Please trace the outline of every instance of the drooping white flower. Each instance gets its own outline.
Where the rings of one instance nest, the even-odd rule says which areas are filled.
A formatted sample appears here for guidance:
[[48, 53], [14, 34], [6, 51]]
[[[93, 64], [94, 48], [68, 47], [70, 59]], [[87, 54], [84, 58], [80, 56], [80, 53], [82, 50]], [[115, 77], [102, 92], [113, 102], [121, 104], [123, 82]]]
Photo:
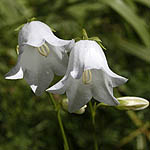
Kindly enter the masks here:
[[44, 90], [48, 87], [53, 79], [54, 75], [54, 73], [57, 75], [64, 75], [66, 71], [68, 62], [68, 56], [66, 52], [70, 50], [74, 44], [74, 40], [63, 40], [56, 37], [51, 30], [47, 25], [39, 21], [31, 21], [33, 22], [26, 23], [20, 31], [19, 34], [18, 40], [19, 46], [18, 50], [19, 52], [18, 61], [16, 65], [11, 71], [6, 74], [6, 79], [20, 79], [24, 78], [30, 86], [35, 94], [37, 95], [41, 95]]
[[66, 92], [69, 102], [69, 112], [75, 112], [90, 101], [93, 96], [97, 101], [102, 102], [103, 102], [110, 105], [115, 105], [119, 104], [118, 100], [113, 96], [113, 88], [118, 86], [126, 82], [128, 80], [127, 79], [116, 74], [111, 71], [108, 66], [107, 61], [103, 52], [101, 48], [95, 41], [86, 40], [82, 40], [78, 42], [77, 42], [72, 50], [70, 54], [69, 62], [67, 71], [65, 75], [62, 80], [61, 80], [56, 84], [48, 89], [46, 90], [52, 93], [62, 94]]

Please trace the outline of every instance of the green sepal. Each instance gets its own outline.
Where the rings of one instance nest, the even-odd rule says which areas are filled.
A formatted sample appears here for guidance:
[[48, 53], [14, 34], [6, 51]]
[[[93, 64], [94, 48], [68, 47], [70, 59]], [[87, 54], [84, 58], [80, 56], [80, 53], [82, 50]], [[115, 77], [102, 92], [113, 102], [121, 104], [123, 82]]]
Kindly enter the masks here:
[[[20, 25], [15, 29], [13, 30], [16, 31], [16, 32], [20, 30], [25, 24], [25, 23]], [[37, 20], [34, 16], [33, 18], [27, 19], [27, 22], [29, 22]]]
[[49, 28], [53, 31], [51, 32], [55, 32], [57, 31], [53, 28], [51, 27]]
[[17, 32], [25, 25], [25, 24], [22, 24], [15, 29], [13, 30]]
[[92, 40], [93, 40], [97, 42], [105, 51], [106, 49], [102, 44], [102, 40], [98, 37], [92, 37], [87, 39]]
[[102, 45], [102, 40], [98, 37], [94, 37], [88, 38], [88, 36], [86, 30], [83, 28], [82, 30], [83, 40], [92, 40], [97, 42], [100, 46], [102, 48], [105, 50], [107, 49]]
[[76, 42], [82, 40], [80, 37], [77, 37], [73, 39], [76, 41]]
[[102, 48], [105, 50], [107, 50], [102, 44], [101, 42], [97, 41], [96, 41], [100, 46]]
[[27, 22], [31, 22], [37, 20], [37, 18], [33, 17], [29, 19], [27, 19]]
[[92, 37], [87, 39], [92, 40], [99, 42], [102, 42], [102, 40], [98, 37]]
[[86, 30], [83, 28], [82, 30], [83, 40], [88, 40], [88, 36]]

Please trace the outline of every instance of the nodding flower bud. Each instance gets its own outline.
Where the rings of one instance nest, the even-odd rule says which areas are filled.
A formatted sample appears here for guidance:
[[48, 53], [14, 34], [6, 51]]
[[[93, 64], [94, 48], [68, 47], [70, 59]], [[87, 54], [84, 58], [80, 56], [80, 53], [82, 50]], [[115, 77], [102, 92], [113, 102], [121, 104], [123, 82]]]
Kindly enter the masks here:
[[[65, 98], [63, 99], [61, 105], [62, 103], [62, 108], [66, 111], [68, 111], [68, 100], [69, 99]], [[83, 114], [84, 113], [87, 106], [88, 105], [84, 105], [84, 106], [80, 108], [80, 109], [75, 112], [72, 113], [79, 114]]]
[[143, 98], [137, 97], [132, 97], [126, 96], [128, 97], [121, 97], [117, 98], [120, 103], [119, 105], [115, 106], [117, 109], [124, 110], [141, 110], [147, 108], [149, 105], [149, 101]]

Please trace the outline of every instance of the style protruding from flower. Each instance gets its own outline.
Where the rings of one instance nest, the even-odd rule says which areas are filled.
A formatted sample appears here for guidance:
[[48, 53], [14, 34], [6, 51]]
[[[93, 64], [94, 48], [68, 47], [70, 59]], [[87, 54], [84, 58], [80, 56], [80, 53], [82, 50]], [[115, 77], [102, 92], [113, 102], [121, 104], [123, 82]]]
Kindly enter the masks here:
[[54, 74], [59, 75], [61, 76], [65, 74], [67, 67], [68, 61], [68, 57], [67, 52], [70, 51], [74, 44], [74, 40], [63, 40], [56, 37], [51, 30], [49, 26], [39, 21], [32, 21], [27, 23], [22, 27], [22, 28], [19, 33], [17, 51], [19, 55], [18, 57], [18, 61], [15, 67], [9, 72], [5, 75], [6, 80], [7, 79], [20, 79], [24, 78], [30, 86], [35, 94], [37, 95], [41, 95], [44, 90], [48, 87], [53, 79], [54, 75]]
[[69, 102], [69, 109], [68, 107], [69, 112], [74, 112], [78, 110], [85, 105], [90, 101], [92, 97], [98, 101], [103, 102], [111, 106], [119, 104], [118, 100], [113, 96], [113, 88], [118, 86], [121, 85], [127, 81], [127, 79], [116, 74], [112, 72], [108, 66], [106, 58], [102, 49], [97, 43], [97, 42], [89, 40], [81, 40], [77, 42], [76, 41], [75, 45], [71, 51], [69, 61], [68, 68], [66, 73], [64, 77], [57, 83], [48, 89], [46, 90], [48, 91], [55, 94], [62, 94], [66, 92]]

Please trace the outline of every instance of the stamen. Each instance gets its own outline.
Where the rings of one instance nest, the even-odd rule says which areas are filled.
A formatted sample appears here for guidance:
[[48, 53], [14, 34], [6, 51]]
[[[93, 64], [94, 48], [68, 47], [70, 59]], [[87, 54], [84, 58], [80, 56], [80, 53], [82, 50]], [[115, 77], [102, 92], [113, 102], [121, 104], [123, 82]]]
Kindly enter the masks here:
[[37, 48], [39, 53], [43, 56], [47, 57], [49, 55], [50, 51], [48, 46], [44, 43], [42, 46]]
[[17, 55], [19, 55], [19, 45], [17, 45], [16, 48]]
[[50, 51], [50, 50], [46, 43], [44, 43], [43, 46], [44, 46], [46, 51], [47, 51], [47, 57], [49, 55]]
[[44, 56], [47, 56], [47, 51], [45, 49], [43, 45], [39, 48], [41, 48], [41, 52], [42, 52]]
[[85, 70], [82, 75], [82, 82], [85, 84], [89, 84], [92, 80], [92, 75], [91, 70]]
[[42, 51], [41, 47], [37, 47], [39, 53], [43, 56], [45, 56], [45, 53]]

